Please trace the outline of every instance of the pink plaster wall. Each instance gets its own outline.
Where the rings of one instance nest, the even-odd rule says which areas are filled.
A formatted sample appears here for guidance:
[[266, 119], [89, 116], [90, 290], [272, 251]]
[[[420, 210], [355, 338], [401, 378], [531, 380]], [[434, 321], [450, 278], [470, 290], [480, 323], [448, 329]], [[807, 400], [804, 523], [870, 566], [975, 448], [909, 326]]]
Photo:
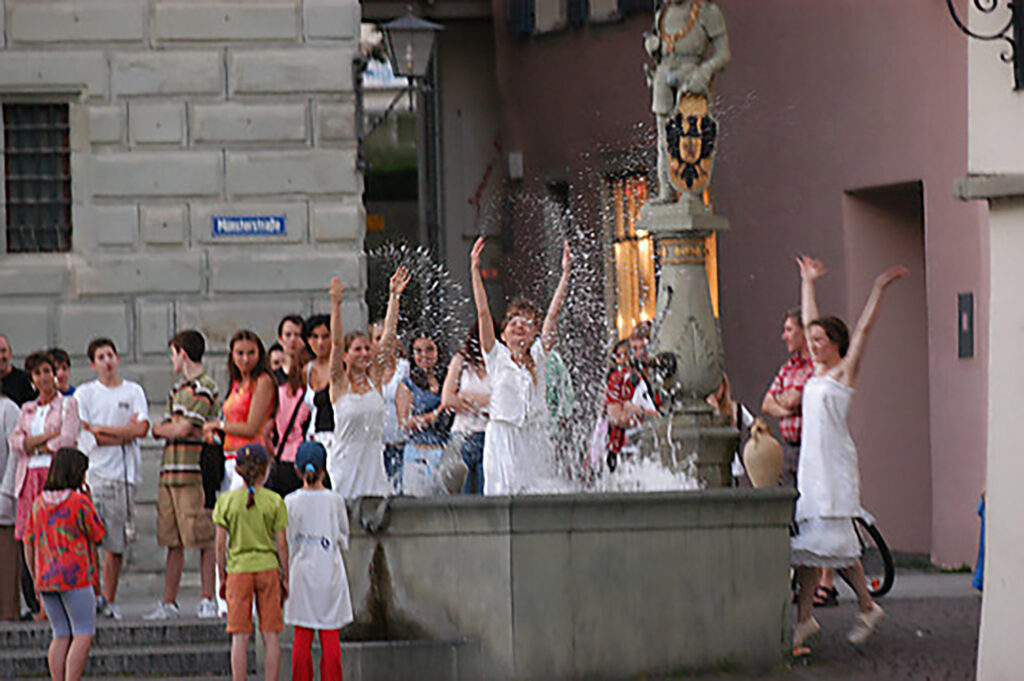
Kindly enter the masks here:
[[[756, 406], [785, 352], [778, 338], [782, 311], [798, 300], [793, 254], [811, 252], [833, 268], [822, 294], [822, 309], [853, 316], [879, 258], [851, 258], [844, 225], [844, 192], [907, 182], [921, 182], [926, 271], [917, 273], [922, 291], [920, 316], [884, 314], [882, 322], [893, 339], [928, 337], [914, 348], [927, 357], [927, 379], [907, 377], [883, 346], [867, 350], [876, 375], [892, 376], [892, 393], [881, 400], [870, 380], [858, 396], [853, 436], [864, 444], [863, 494], [898, 549], [929, 553], [942, 564], [972, 563], [978, 534], [974, 506], [984, 477], [987, 320], [987, 244], [978, 208], [952, 200], [951, 181], [966, 172], [966, 45], [941, 3], [933, 0], [719, 0], [731, 30], [733, 62], [717, 81], [716, 96], [722, 131], [714, 187], [715, 208], [733, 223], [720, 245], [722, 326], [730, 375], [740, 399]], [[574, 181], [573, 206], [585, 220], [598, 221], [598, 195], [589, 168], [601, 167], [607, 153], [636, 151], [650, 125], [649, 94], [639, 67], [644, 58], [641, 34], [650, 27], [650, 15], [638, 15], [615, 25], [581, 28], [518, 42], [506, 32], [504, 0], [493, 0], [502, 137], [506, 149], [523, 151], [528, 189], [553, 168], [569, 168]], [[913, 438], [931, 457], [911, 453], [903, 484], [884, 463], [873, 460], [883, 448], [869, 431], [895, 434], [902, 418], [919, 426], [927, 406], [926, 436]], [[956, 355], [956, 293], [976, 292], [976, 358], [962, 361]], [[879, 404], [912, 405], [903, 416]], [[927, 334], [908, 327], [927, 319]]]

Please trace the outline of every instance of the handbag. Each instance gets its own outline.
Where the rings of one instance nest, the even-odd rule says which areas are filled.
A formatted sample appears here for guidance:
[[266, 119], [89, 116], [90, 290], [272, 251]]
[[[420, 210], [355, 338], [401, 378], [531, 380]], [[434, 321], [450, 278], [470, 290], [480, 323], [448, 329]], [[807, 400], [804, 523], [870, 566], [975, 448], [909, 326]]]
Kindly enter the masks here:
[[284, 431], [277, 438], [276, 448], [271, 471], [267, 483], [267, 488], [278, 493], [282, 497], [297, 489], [296, 482], [301, 486], [297, 474], [292, 471], [286, 471], [281, 462], [282, 453], [303, 402], [301, 396], [297, 401]]
[[435, 472], [433, 477], [435, 485], [441, 493], [458, 494], [462, 489], [469, 471], [468, 467], [462, 458], [461, 453], [462, 438], [456, 437], [450, 440], [443, 450], [442, 457]]
[[215, 505], [217, 496], [222, 485], [225, 474], [225, 457], [222, 443], [215, 443], [203, 442], [200, 454], [200, 466], [202, 482], [204, 493], [204, 508], [213, 509]]

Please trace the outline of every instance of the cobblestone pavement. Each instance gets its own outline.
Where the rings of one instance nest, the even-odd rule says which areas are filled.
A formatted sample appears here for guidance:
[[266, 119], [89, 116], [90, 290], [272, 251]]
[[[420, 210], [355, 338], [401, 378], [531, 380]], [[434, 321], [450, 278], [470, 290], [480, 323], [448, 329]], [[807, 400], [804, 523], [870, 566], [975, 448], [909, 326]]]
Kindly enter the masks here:
[[977, 595], [957, 598], [914, 598], [879, 601], [888, 615], [867, 645], [859, 649], [847, 644], [845, 637], [855, 615], [855, 606], [849, 599], [836, 608], [816, 609], [815, 616], [822, 625], [822, 632], [811, 640], [812, 653], [809, 657], [793, 661], [760, 676], [738, 673], [717, 673], [673, 677], [698, 681], [739, 681], [743, 679], [762, 679], [769, 681], [872, 681], [880, 680], [955, 681], [974, 679], [981, 600]]

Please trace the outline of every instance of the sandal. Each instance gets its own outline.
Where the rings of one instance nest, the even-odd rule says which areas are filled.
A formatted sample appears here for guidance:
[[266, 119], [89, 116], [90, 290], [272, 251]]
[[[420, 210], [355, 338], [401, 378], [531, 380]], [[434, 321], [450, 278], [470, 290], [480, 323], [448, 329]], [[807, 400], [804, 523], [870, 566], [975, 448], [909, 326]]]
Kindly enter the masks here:
[[834, 587], [830, 587], [818, 586], [815, 592], [813, 603], [813, 607], [834, 607], [838, 605], [838, 590]]

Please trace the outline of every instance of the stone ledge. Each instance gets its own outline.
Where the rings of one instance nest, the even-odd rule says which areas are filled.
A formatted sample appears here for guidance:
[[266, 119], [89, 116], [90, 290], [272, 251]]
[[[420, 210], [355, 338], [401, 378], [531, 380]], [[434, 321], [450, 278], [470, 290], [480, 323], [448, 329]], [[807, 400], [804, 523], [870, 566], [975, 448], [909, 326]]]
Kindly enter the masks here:
[[999, 173], [987, 175], [969, 175], [953, 180], [953, 197], [962, 201], [982, 199], [1004, 199], [1024, 197], [1024, 174]]

